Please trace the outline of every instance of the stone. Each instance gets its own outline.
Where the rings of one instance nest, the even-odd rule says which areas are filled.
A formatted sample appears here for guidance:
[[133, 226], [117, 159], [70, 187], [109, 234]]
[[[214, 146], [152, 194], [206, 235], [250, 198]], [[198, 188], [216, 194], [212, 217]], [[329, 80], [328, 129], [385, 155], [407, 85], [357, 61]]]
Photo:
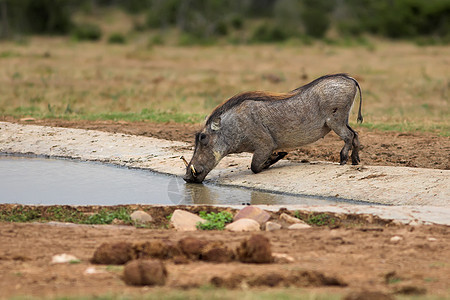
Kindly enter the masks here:
[[270, 221], [265, 223], [265, 230], [268, 231], [272, 231], [281, 229], [282, 226], [279, 224], [274, 222], [270, 222]]
[[123, 278], [125, 282], [129, 285], [143, 286], [144, 285], [164, 285], [166, 281], [167, 277], [167, 271], [164, 264], [160, 260], [138, 259], [139, 260], [134, 260], [127, 263], [124, 268], [124, 274]]
[[248, 239], [242, 241], [240, 245], [236, 250], [239, 261], [246, 263], [269, 263], [273, 262], [272, 250], [271, 249], [271, 244], [268, 238], [267, 238], [262, 235], [253, 235]]
[[81, 261], [76, 257], [74, 256], [69, 254], [63, 253], [64, 254], [54, 255], [52, 258], [52, 262], [53, 264], [62, 263], [77, 262]]
[[174, 229], [178, 231], [193, 231], [197, 230], [197, 226], [196, 228], [198, 222], [204, 223], [207, 221], [192, 213], [182, 210], [177, 209], [173, 213], [170, 222]]
[[295, 261], [293, 257], [283, 253], [272, 253], [272, 255], [274, 263], [278, 263], [282, 264], [291, 263]]
[[299, 223], [295, 224], [293, 224], [288, 227], [288, 229], [293, 230], [304, 229], [311, 228], [311, 226], [307, 224]]
[[391, 236], [390, 242], [396, 244], [402, 240], [403, 240], [403, 238], [399, 236], [393, 236], [392, 238]]
[[279, 219], [287, 223], [292, 224], [306, 224], [305, 222], [295, 217], [289, 215], [285, 213], [282, 213], [279, 217]]
[[136, 210], [138, 211], [134, 211], [130, 216], [132, 220], [136, 223], [141, 224], [145, 224], [149, 223], [153, 221], [153, 218], [147, 213], [141, 210]]
[[248, 219], [244, 218], [236, 221], [225, 226], [225, 229], [230, 231], [237, 232], [243, 232], [260, 231], [260, 224], [256, 221], [252, 219]]
[[97, 264], [106, 264], [119, 265], [124, 264], [131, 260], [134, 256], [134, 252], [133, 247], [131, 243], [121, 242], [116, 243], [104, 243], [99, 246], [94, 253], [93, 257], [91, 262]]
[[261, 225], [263, 224], [270, 219], [270, 214], [263, 210], [255, 206], [247, 206], [239, 211], [235, 216], [233, 220], [234, 221], [245, 218], [250, 219], [252, 219], [256, 221]]

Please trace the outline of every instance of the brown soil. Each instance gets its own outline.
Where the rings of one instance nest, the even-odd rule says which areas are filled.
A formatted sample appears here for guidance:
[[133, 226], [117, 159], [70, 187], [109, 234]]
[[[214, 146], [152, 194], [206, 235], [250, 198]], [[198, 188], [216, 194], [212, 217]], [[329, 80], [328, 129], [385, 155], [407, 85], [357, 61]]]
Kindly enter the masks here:
[[[306, 291], [350, 295], [364, 290], [384, 294], [422, 294], [448, 296], [450, 265], [450, 232], [447, 226], [405, 226], [367, 224], [350, 227], [346, 226], [335, 228], [321, 227], [299, 230], [282, 230], [260, 233], [270, 241], [271, 252], [290, 255], [295, 262], [243, 263], [236, 260], [226, 263], [210, 262], [191, 257], [183, 260], [166, 258], [162, 259], [168, 274], [163, 288], [167, 290], [193, 288], [211, 284], [216, 286], [234, 289], [238, 288], [299, 287]], [[126, 285], [123, 279], [123, 266], [99, 265], [90, 262], [97, 248], [104, 243], [118, 243], [125, 245], [152, 242], [155, 246], [159, 240], [161, 245], [176, 245], [187, 236], [236, 249], [251, 237], [253, 233], [237, 233], [213, 231], [201, 231], [193, 233], [179, 232], [169, 229], [138, 229], [131, 226], [80, 225], [29, 223], [4, 223], [0, 224], [0, 283], [1, 297], [9, 298], [21, 295], [32, 295], [40, 297], [119, 294], [124, 295], [136, 295], [153, 292], [155, 288], [149, 287], [143, 288]], [[82, 262], [69, 264], [51, 264], [52, 255], [67, 253], [76, 256]], [[90, 266], [101, 272], [97, 274], [85, 274]], [[390, 241], [395, 236], [401, 237], [400, 241]]]
[[[360, 155], [362, 164], [371, 165], [406, 166], [450, 170], [450, 138], [429, 133], [389, 132], [376, 131], [363, 128], [355, 128], [359, 134], [362, 147]], [[164, 139], [182, 141], [193, 144], [194, 133], [201, 129], [201, 125], [169, 123], [164, 124], [158, 123], [138, 122], [88, 121], [82, 120], [72, 121], [58, 120], [37, 120], [30, 122], [19, 122], [30, 124], [87, 129], [146, 136]], [[339, 162], [339, 152], [343, 145], [342, 141], [335, 133], [330, 133], [323, 139], [315, 143], [290, 152], [286, 158], [291, 160], [310, 161], [317, 160]], [[6, 121], [15, 121], [7, 117]]]

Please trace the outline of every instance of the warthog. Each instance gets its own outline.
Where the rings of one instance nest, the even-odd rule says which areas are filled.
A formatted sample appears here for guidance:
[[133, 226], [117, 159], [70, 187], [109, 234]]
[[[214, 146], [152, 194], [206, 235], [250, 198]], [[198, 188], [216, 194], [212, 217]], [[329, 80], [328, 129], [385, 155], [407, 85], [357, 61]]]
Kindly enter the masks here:
[[217, 165], [222, 158], [231, 153], [249, 152], [253, 154], [251, 169], [254, 173], [258, 173], [285, 157], [288, 153], [277, 151], [290, 149], [312, 143], [323, 137], [332, 130], [346, 143], [340, 153], [340, 165], [347, 164], [349, 150], [353, 149], [351, 155], [352, 165], [360, 162], [358, 151], [360, 146], [357, 133], [348, 125], [349, 116], [358, 87], [360, 99], [357, 121], [362, 122], [361, 108], [362, 100], [361, 88], [356, 80], [346, 74], [336, 74], [321, 77], [288, 93], [247, 92], [236, 95], [214, 109], [206, 121], [204, 128], [195, 135], [195, 148], [193, 156], [190, 162], [185, 161], [186, 167], [185, 182], [201, 183], [209, 172]]

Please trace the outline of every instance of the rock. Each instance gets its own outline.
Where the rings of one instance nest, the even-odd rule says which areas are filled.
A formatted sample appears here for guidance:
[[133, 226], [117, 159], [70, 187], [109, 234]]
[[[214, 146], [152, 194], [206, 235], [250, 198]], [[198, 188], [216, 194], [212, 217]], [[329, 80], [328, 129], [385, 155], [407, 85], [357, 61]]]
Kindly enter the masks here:
[[272, 252], [271, 249], [271, 245], [269, 239], [261, 235], [253, 235], [248, 239], [244, 240], [237, 249], [237, 256], [241, 262], [250, 263], [269, 263], [273, 262]]
[[76, 257], [74, 256], [69, 254], [63, 253], [64, 254], [54, 255], [52, 258], [52, 262], [53, 264], [62, 263], [77, 262], [81, 261]]
[[86, 275], [90, 275], [106, 273], [106, 271], [98, 269], [97, 269], [94, 267], [89, 267], [82, 273]]
[[393, 236], [392, 238], [391, 236], [390, 242], [396, 244], [402, 240], [403, 240], [403, 238], [399, 236]]
[[135, 211], [130, 215], [130, 216], [132, 220], [136, 223], [141, 224], [145, 224], [149, 223], [153, 221], [153, 218], [147, 213], [143, 211], [139, 210]]
[[295, 224], [293, 224], [288, 227], [288, 229], [293, 230], [302, 229], [311, 228], [311, 226], [307, 224], [299, 223]]
[[183, 253], [189, 258], [194, 259], [199, 259], [201, 255], [203, 250], [208, 243], [207, 241], [202, 240], [192, 237], [187, 237], [182, 239], [178, 241], [178, 246]]
[[295, 261], [294, 258], [286, 254], [282, 253], [274, 253], [272, 254], [273, 260], [274, 262], [282, 264], [291, 263]]
[[166, 281], [167, 277], [167, 271], [164, 265], [161, 261], [157, 260], [137, 259], [139, 260], [134, 260], [127, 263], [124, 268], [124, 280], [127, 284], [140, 286], [145, 285], [164, 285]]
[[285, 213], [282, 213], [279, 217], [279, 219], [287, 223], [292, 224], [306, 224], [305, 222], [295, 217], [289, 215]]
[[250, 219], [243, 218], [236, 221], [225, 226], [225, 229], [230, 231], [237, 232], [245, 232], [256, 231], [260, 231], [260, 225], [257, 221]]
[[97, 264], [110, 264], [117, 265], [124, 264], [134, 258], [134, 251], [131, 243], [121, 242], [117, 243], [104, 243], [99, 246], [94, 253], [93, 257], [91, 262]]
[[256, 221], [261, 225], [263, 224], [270, 219], [270, 214], [263, 210], [255, 206], [247, 206], [239, 211], [234, 218], [233, 221], [236, 221], [243, 218], [255, 220]]
[[33, 122], [37, 119], [30, 117], [24, 117], [26, 118], [22, 118], [18, 121], [25, 122]]
[[268, 231], [272, 231], [281, 229], [282, 226], [280, 224], [273, 222], [269, 222], [271, 221], [267, 222], [266, 222], [265, 226], [265, 230]]
[[170, 223], [175, 229], [175, 230], [182, 231], [193, 231], [198, 230], [196, 226], [198, 222], [202, 222], [203, 223], [207, 221], [194, 214], [186, 211], [177, 209], [173, 213], [171, 218]]

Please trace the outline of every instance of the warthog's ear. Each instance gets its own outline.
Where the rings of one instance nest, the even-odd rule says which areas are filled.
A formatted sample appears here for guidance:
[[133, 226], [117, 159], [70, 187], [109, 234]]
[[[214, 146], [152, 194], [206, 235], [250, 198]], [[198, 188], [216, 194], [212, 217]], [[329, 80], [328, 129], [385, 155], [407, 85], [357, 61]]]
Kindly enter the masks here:
[[215, 119], [214, 119], [211, 124], [211, 130], [216, 131], [218, 131], [220, 128], [221, 118], [219, 117]]

